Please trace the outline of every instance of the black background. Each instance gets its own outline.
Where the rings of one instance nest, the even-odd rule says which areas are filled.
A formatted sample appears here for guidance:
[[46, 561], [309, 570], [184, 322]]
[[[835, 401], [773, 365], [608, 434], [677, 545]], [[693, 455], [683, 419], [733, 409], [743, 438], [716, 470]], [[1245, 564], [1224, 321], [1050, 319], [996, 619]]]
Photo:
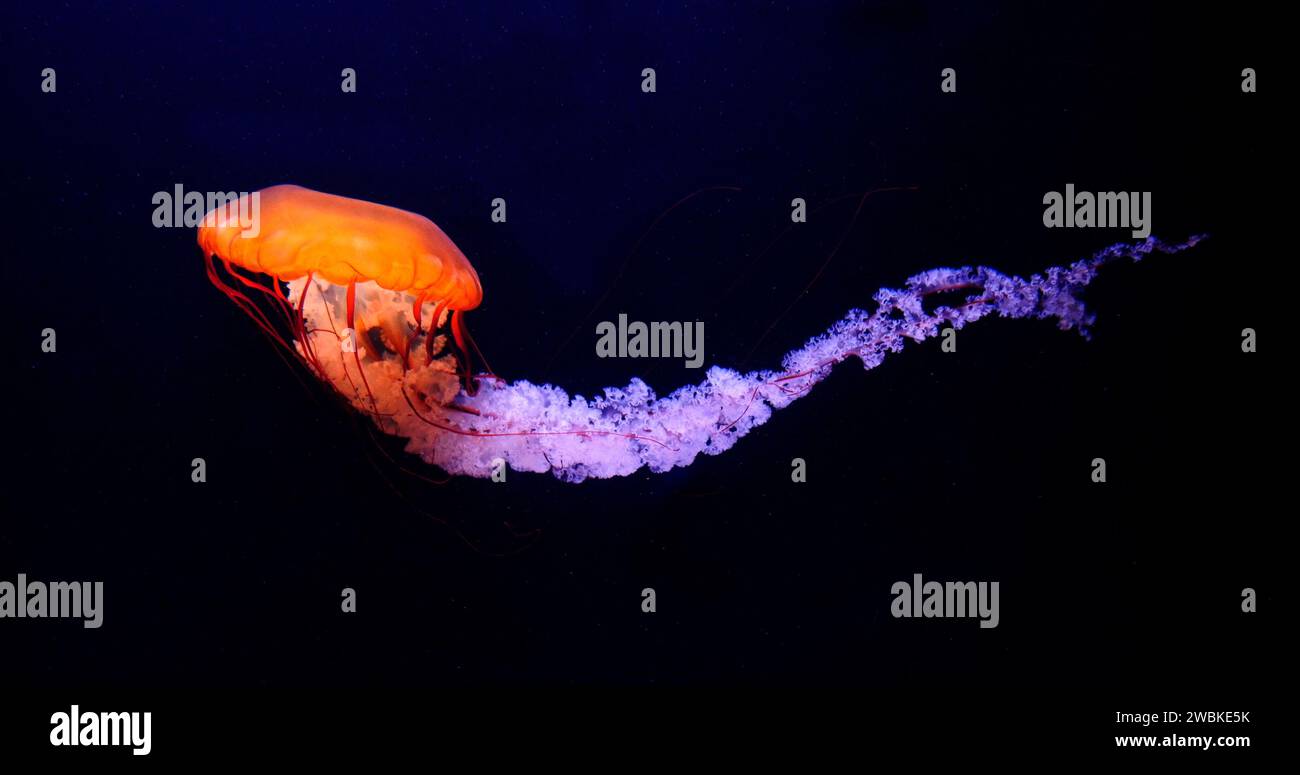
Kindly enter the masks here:
[[[696, 6], [590, 4], [376, 7], [5, 6], [4, 10], [6, 363], [4, 520], [0, 521], [0, 578], [105, 581], [105, 627], [86, 631], [75, 621], [0, 620], [8, 685], [32, 687], [296, 687], [560, 684], [864, 685], [922, 690], [1099, 689], [1127, 696], [1251, 697], [1272, 682], [1278, 652], [1268, 624], [1276, 596], [1283, 412], [1274, 367], [1284, 334], [1273, 322], [1288, 281], [1286, 221], [1267, 185], [1277, 173], [1276, 74], [1266, 18], [1244, 3], [1222, 12], [1099, 3], [1084, 8], [885, 3]], [[705, 320], [708, 363], [766, 368], [876, 291], [932, 266], [984, 263], [1021, 274], [1064, 263], [1129, 236], [1122, 230], [1045, 230], [1041, 196], [1060, 189], [1152, 191], [1155, 235], [1212, 235], [1192, 252], [1107, 268], [1085, 296], [1098, 317], [1091, 343], [1044, 322], [985, 321], [961, 333], [956, 355], [927, 342], [867, 373], [851, 363], [726, 454], [670, 473], [572, 485], [512, 472], [507, 484], [461, 479], [436, 487], [402, 474], [384, 455], [402, 453], [281, 363], [251, 323], [206, 283], [193, 230], [151, 227], [154, 191], [254, 190], [284, 181], [397, 206], [433, 217], [476, 264], [486, 295], [470, 323], [498, 374], [549, 380], [584, 395], [642, 374], [662, 393], [701, 377], [678, 363], [596, 359], [589, 329], [598, 319]], [[931, 580], [999, 580], [1002, 623], [891, 619], [889, 587], [919, 571]], [[814, 217], [780, 240], [794, 195], [808, 199]], [[1243, 66], [1260, 69], [1260, 94], [1240, 93]], [[629, 256], [645, 229], [680, 198], [710, 187], [668, 214]], [[1260, 614], [1240, 612], [1242, 587], [1260, 592]], [[1240, 352], [1245, 326], [1260, 330], [1261, 353]], [[941, 68], [957, 68], [958, 93], [939, 93]], [[509, 223], [491, 224], [489, 201], [507, 198]], [[800, 294], [844, 233], [846, 242], [805, 296]], [[658, 93], [640, 93], [640, 69], [657, 68]], [[57, 68], [58, 93], [40, 93], [41, 68]], [[358, 70], [358, 93], [339, 92], [341, 68]], [[341, 588], [357, 589], [359, 613], [340, 612]], [[1108, 460], [1109, 482], [1089, 482], [1092, 458]], [[809, 482], [790, 482], [791, 458], [808, 460]], [[853, 219], [861, 193], [895, 185], [918, 190], [875, 194]], [[42, 328], [58, 330], [57, 354], [39, 352]], [[207, 459], [208, 483], [190, 482], [191, 458]], [[641, 588], [657, 589], [658, 613], [640, 612]]]

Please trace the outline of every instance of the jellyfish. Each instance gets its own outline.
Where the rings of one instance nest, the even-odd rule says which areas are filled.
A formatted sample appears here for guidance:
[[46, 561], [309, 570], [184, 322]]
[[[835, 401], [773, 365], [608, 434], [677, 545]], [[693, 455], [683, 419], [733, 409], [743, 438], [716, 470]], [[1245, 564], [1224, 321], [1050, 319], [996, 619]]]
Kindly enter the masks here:
[[[1087, 336], [1095, 320], [1078, 296], [1104, 265], [1119, 260], [1139, 261], [1154, 253], [1177, 253], [1195, 246], [1205, 235], [1170, 244], [1154, 238], [1112, 245], [1086, 258], [1021, 278], [982, 265], [932, 269], [910, 277], [901, 288], [876, 291], [873, 310], [853, 309], [831, 327], [784, 356], [780, 368], [742, 372], [715, 364], [701, 382], [660, 397], [639, 377], [589, 398], [525, 380], [506, 381], [492, 373], [465, 325], [464, 315], [482, 302], [482, 290], [476, 271], [450, 238], [429, 219], [395, 208], [291, 186], [276, 186], [248, 196], [261, 196], [259, 229], [248, 230], [235, 215], [250, 209], [243, 199], [212, 209], [201, 223], [198, 236], [210, 280], [256, 322], [259, 328], [385, 433], [406, 439], [406, 450], [450, 474], [485, 478], [509, 469], [551, 474], [567, 483], [629, 475], [641, 469], [664, 472], [731, 449], [743, 437], [813, 389], [839, 364], [854, 359], [869, 371], [905, 347], [989, 317], [1056, 320], [1058, 328]], [[487, 369], [475, 373], [476, 359]]]
[[[357, 375], [363, 384], [368, 376], [360, 363], [362, 349], [355, 344], [358, 308], [374, 348], [397, 347], [404, 364], [409, 363], [411, 345], [421, 339], [432, 356], [435, 326], [444, 321], [456, 343], [463, 367], [464, 389], [472, 396], [478, 383], [469, 378], [469, 348], [472, 343], [463, 315], [481, 304], [482, 290], [476, 271], [455, 244], [429, 219], [400, 209], [318, 192], [295, 185], [277, 185], [255, 193], [257, 206], [248, 204], [248, 195], [207, 212], [199, 228], [199, 244], [209, 258], [209, 277], [229, 296], [247, 310], [251, 299], [222, 281], [210, 259], [217, 256], [244, 287], [278, 296], [281, 283], [298, 281], [301, 286], [295, 297], [300, 309], [286, 318], [300, 354], [319, 375], [328, 379], [315, 352], [313, 332], [303, 330], [302, 304], [314, 279], [320, 292], [335, 297], [342, 293], [341, 327], [330, 323], [329, 331], [342, 349], [355, 355]], [[410, 310], [411, 327], [390, 303], [399, 297]], [[254, 275], [269, 276], [272, 288], [238, 273], [236, 267]], [[428, 332], [422, 332], [423, 309], [430, 304], [434, 305]], [[280, 338], [265, 316], [253, 315], [273, 337]], [[259, 221], [254, 229], [237, 215], [255, 212]]]

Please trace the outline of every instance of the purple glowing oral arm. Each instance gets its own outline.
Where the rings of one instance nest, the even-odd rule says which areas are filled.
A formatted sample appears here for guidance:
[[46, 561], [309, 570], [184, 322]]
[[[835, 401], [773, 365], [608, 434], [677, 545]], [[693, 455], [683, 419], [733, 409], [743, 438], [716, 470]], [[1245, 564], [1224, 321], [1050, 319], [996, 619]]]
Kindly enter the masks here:
[[[855, 308], [824, 332], [784, 357], [781, 370], [743, 373], [717, 366], [708, 369], [703, 382], [681, 388], [661, 399], [639, 378], [589, 400], [551, 385], [487, 380], [474, 397], [463, 395], [453, 365], [437, 360], [424, 366], [403, 368], [397, 356], [367, 358], [364, 379], [325, 337], [312, 344], [329, 380], [357, 409], [374, 415], [383, 431], [409, 439], [407, 450], [453, 474], [488, 478], [504, 464], [521, 471], [548, 472], [567, 482], [629, 475], [645, 466], [655, 473], [690, 464], [700, 454], [716, 455], [731, 448], [744, 435], [811, 390], [837, 364], [852, 357], [871, 370], [908, 341], [924, 341], [949, 326], [957, 330], [984, 317], [1056, 319], [1061, 330], [1075, 329], [1086, 337], [1094, 319], [1077, 296], [1104, 264], [1121, 259], [1140, 260], [1152, 252], [1177, 253], [1198, 244], [1200, 236], [1173, 245], [1154, 239], [1113, 245], [1086, 259], [1020, 279], [983, 266], [928, 270], [910, 278], [902, 289], [882, 289], [873, 296], [879, 307], [870, 313]], [[327, 331], [342, 312], [341, 301], [323, 293], [309, 293], [302, 309], [311, 330]], [[928, 296], [966, 291], [964, 301], [927, 311], [922, 303]], [[297, 306], [307, 281], [290, 282], [289, 301]], [[400, 314], [407, 302], [395, 297], [392, 314]]]

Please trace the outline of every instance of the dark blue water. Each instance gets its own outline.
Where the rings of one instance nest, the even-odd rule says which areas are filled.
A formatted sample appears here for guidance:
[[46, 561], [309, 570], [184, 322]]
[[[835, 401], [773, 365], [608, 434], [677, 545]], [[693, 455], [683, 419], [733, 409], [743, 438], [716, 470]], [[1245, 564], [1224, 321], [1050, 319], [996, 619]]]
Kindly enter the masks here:
[[[1075, 685], [1143, 673], [1125, 654], [1132, 643], [1190, 661], [1176, 646], [1198, 636], [1243, 676], [1264, 636], [1239, 618], [1239, 590], [1268, 575], [1268, 505], [1255, 485], [1281, 466], [1262, 445], [1278, 385], [1238, 347], [1242, 327], [1266, 326], [1277, 245], [1269, 94], [1241, 95], [1238, 71], [1259, 49], [1242, 22], [1107, 3], [1076, 9], [924, 3], [703, 4], [686, 10], [641, 3], [182, 6], [121, 3], [2, 9], [5, 70], [5, 249], [12, 397], [6, 403], [7, 470], [0, 573], [106, 581], [106, 626], [92, 636], [69, 622], [26, 628], [19, 643], [31, 684], [258, 685], [475, 684], [484, 682]], [[708, 363], [765, 368], [883, 287], [929, 267], [981, 262], [1022, 274], [1071, 260], [1128, 236], [1122, 231], [1043, 229], [1041, 196], [1070, 182], [1090, 190], [1152, 191], [1155, 234], [1174, 240], [1205, 231], [1213, 237], [1191, 253], [1110, 269], [1086, 295], [1099, 317], [1091, 343], [1042, 323], [986, 322], [964, 333], [956, 355], [921, 346], [866, 374], [852, 364], [727, 454], [676, 472], [570, 486], [536, 475], [428, 486], [386, 459], [421, 468], [281, 362], [250, 321], [206, 283], [193, 230], [152, 227], [154, 191], [248, 191], [283, 182], [401, 207], [433, 218], [475, 263], [486, 297], [470, 322], [495, 371], [588, 394], [640, 374], [663, 393], [701, 378], [680, 364], [596, 359], [592, 326], [614, 318], [706, 321]], [[1001, 627], [890, 619], [889, 585], [914, 574], [1002, 581]], [[811, 221], [783, 236], [794, 196], [809, 201]], [[1112, 481], [1092, 486], [1087, 465], [1106, 456]], [[359, 613], [339, 612], [341, 588], [357, 589]], [[57, 329], [58, 354], [40, 353], [39, 331]], [[939, 92], [942, 68], [958, 69], [957, 94]], [[809, 461], [808, 483], [789, 481], [793, 457]], [[191, 458], [206, 458], [209, 482], [190, 482]], [[657, 589], [658, 612], [641, 613], [641, 588]], [[357, 70], [357, 93], [340, 91], [342, 68]], [[56, 68], [57, 93], [40, 92], [44, 67]], [[495, 197], [507, 200], [507, 223], [489, 220]], [[640, 91], [644, 67], [656, 68], [657, 92]]]

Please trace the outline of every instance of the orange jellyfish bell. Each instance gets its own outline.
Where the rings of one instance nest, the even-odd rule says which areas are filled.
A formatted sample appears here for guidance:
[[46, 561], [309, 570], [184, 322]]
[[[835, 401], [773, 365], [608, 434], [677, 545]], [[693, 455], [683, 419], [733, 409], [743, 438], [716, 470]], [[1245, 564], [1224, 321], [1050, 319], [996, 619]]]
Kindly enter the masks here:
[[[294, 185], [277, 185], [239, 198], [207, 213], [198, 229], [198, 242], [207, 257], [219, 259], [238, 284], [229, 284], [210, 260], [208, 277], [273, 337], [302, 356], [319, 375], [345, 392], [368, 380], [360, 362], [397, 354], [404, 368], [410, 368], [412, 347], [422, 338], [428, 364], [447, 343], [435, 331], [445, 320], [458, 349], [459, 373], [466, 393], [476, 392], [470, 369], [470, 348], [476, 349], [464, 323], [464, 314], [482, 302], [482, 290], [477, 273], [463, 253], [442, 230], [427, 217], [392, 207], [315, 191]], [[269, 313], [239, 286], [269, 296], [288, 322], [294, 341], [291, 347], [280, 334]], [[357, 380], [338, 358], [323, 358], [316, 340], [322, 333], [336, 338], [343, 345], [337, 349], [354, 357]], [[423, 328], [423, 307], [433, 303], [434, 311], [426, 332]], [[375, 394], [365, 385], [372, 406]], [[270, 276], [270, 285], [255, 276]]]
[[250, 228], [236, 220], [209, 213], [199, 230], [198, 241], [205, 251], [251, 271], [290, 281], [312, 273], [338, 286], [371, 280], [384, 289], [410, 292], [446, 302], [447, 309], [466, 312], [480, 305], [482, 292], [477, 273], [457, 246], [429, 218], [388, 206], [319, 192], [293, 185], [278, 185], [256, 192], [258, 203], [239, 201], [240, 212], [251, 213], [261, 221]]

